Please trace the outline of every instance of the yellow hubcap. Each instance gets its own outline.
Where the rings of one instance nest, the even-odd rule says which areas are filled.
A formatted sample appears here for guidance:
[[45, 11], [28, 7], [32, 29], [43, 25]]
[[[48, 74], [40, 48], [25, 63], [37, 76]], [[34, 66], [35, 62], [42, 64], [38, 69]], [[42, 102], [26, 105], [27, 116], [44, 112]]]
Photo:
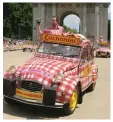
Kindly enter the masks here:
[[74, 110], [76, 106], [77, 102], [77, 91], [74, 91], [71, 98], [70, 103], [70, 110]]

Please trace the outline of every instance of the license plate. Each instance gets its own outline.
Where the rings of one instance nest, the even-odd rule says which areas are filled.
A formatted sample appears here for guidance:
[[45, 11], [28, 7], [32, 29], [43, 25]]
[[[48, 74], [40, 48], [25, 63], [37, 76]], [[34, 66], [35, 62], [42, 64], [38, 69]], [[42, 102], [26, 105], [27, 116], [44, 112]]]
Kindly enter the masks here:
[[101, 53], [101, 55], [107, 55], [105, 53]]
[[23, 90], [16, 88], [16, 96], [17, 96], [29, 99], [42, 101], [43, 99], [43, 93], [39, 92], [31, 92]]

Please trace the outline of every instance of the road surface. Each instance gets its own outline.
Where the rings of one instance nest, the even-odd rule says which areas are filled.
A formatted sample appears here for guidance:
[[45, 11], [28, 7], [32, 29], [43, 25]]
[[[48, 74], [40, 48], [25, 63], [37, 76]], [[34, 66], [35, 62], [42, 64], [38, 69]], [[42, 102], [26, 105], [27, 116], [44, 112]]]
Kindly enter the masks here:
[[[108, 58], [96, 58], [95, 60], [99, 68], [99, 77], [97, 81], [96, 87], [94, 91], [89, 93], [84, 94], [83, 101], [83, 103], [78, 105], [75, 111], [72, 115], [66, 116], [63, 115], [62, 109], [45, 108], [41, 107], [37, 107], [20, 104], [17, 105], [19, 106], [12, 106], [8, 105], [4, 100], [3, 103], [3, 119], [25, 119], [23, 120], [30, 119], [71, 119], [110, 119], [110, 59]], [[3, 55], [3, 64], [4, 62], [3, 69], [4, 74], [5, 72], [10, 65], [15, 64], [15, 65], [22, 64], [28, 59], [33, 56], [31, 52], [14, 51], [16, 52], [4, 52]]]

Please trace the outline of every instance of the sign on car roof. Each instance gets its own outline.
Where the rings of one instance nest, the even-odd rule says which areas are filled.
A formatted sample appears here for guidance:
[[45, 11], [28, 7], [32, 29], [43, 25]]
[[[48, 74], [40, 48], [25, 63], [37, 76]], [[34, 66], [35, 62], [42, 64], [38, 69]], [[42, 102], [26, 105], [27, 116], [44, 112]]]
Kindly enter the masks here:
[[76, 46], [81, 46], [81, 43], [80, 36], [69, 36], [57, 35], [43, 34], [41, 36], [41, 40], [43, 40], [43, 42], [53, 43], [62, 44]]

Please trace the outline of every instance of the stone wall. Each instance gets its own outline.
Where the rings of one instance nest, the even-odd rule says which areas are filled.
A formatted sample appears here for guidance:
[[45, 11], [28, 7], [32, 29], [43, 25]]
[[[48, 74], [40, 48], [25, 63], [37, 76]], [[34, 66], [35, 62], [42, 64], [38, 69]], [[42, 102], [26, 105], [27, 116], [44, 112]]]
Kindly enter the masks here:
[[36, 18], [42, 18], [41, 29], [43, 29], [50, 25], [50, 21], [52, 16], [55, 15], [59, 17], [59, 21], [61, 25], [64, 18], [64, 17], [70, 14], [74, 14], [79, 16], [80, 20], [80, 33], [86, 36], [87, 37], [94, 38], [92, 39], [96, 40], [100, 37], [98, 36], [103, 36], [105, 40], [107, 40], [107, 36], [108, 22], [108, 4], [102, 4], [98, 3], [100, 4], [88, 3], [83, 4], [81, 3], [52, 3], [47, 3], [45, 4], [41, 3], [42, 4], [37, 3], [39, 4], [34, 4], [33, 11], [33, 40], [38, 40], [39, 36], [38, 38], [36, 23]]

